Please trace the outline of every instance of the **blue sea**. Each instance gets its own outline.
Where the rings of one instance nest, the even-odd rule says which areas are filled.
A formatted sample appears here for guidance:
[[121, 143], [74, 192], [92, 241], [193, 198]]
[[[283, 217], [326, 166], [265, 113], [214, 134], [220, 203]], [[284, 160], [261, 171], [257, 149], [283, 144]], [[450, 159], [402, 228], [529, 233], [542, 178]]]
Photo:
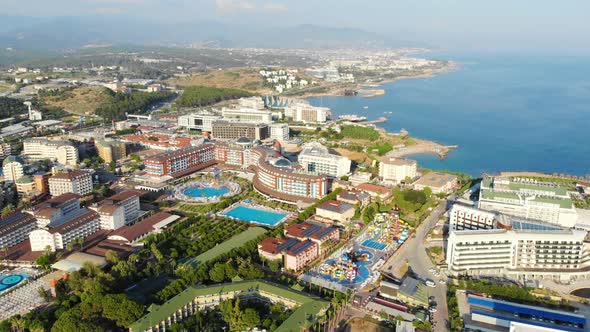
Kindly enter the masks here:
[[410, 135], [450, 145], [459, 145], [458, 149], [450, 153], [447, 159], [441, 160], [433, 155], [412, 156], [422, 167], [459, 171], [478, 176], [485, 172], [492, 173], [508, 170], [519, 171], [523, 170], [580, 175], [590, 175], [590, 57], [542, 57], [474, 55], [426, 54], [427, 58], [452, 60], [459, 64], [459, 68], [452, 72], [439, 74], [430, 78], [407, 79], [381, 85], [387, 91], [384, 96], [372, 98], [354, 97], [325, 97], [308, 99], [313, 105], [330, 107], [335, 117], [341, 114], [359, 114], [374, 119], [384, 116], [384, 112], [392, 112], [387, 123], [378, 125], [389, 131], [398, 131], [403, 128], [409, 131]]

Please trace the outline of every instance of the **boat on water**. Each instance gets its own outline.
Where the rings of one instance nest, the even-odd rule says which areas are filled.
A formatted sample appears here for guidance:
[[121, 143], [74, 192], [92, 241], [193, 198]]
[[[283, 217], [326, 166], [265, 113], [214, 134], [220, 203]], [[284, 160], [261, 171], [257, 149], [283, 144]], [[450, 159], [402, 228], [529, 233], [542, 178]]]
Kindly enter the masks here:
[[368, 109], [370, 107], [366, 106], [363, 106], [363, 109]]
[[341, 115], [340, 114], [339, 119], [354, 122], [359, 122], [366, 121], [367, 119], [367, 117], [355, 115], [353, 114], [348, 114], [346, 115]]

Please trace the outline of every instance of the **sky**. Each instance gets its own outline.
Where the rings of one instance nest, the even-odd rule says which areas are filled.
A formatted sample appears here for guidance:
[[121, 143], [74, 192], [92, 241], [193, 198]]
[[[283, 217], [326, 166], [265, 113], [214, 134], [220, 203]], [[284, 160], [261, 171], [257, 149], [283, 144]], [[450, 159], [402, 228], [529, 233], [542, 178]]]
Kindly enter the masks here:
[[130, 19], [140, 18], [183, 22], [205, 20], [247, 24], [265, 25], [271, 27], [288, 25], [311, 24], [323, 26], [360, 28], [385, 35], [396, 36], [401, 40], [414, 40], [445, 49], [482, 50], [537, 50], [590, 51], [588, 36], [590, 32], [590, 1], [584, 0], [373, 0], [175, 0], [0, 0], [0, 13], [33, 16], [124, 16]]

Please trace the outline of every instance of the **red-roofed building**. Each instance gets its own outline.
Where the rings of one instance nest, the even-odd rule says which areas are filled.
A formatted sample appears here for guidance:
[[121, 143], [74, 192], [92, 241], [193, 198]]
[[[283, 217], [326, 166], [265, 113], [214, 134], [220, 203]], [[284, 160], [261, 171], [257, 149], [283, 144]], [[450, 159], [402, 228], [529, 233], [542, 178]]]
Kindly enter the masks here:
[[213, 144], [204, 144], [197, 146], [193, 146], [170, 152], [163, 153], [147, 157], [144, 162], [147, 175], [154, 177], [171, 176], [173, 177], [179, 174], [183, 174], [188, 171], [196, 171], [210, 166], [217, 163], [214, 156], [214, 150], [215, 148]]
[[176, 150], [187, 147], [191, 146], [192, 139], [189, 137], [179, 137], [175, 135], [170, 135], [158, 133], [150, 133], [148, 134], [138, 134], [126, 136], [121, 139], [122, 141], [127, 142], [133, 144], [138, 144], [151, 149], [162, 150]]
[[343, 224], [350, 222], [355, 213], [355, 209], [353, 205], [343, 202], [334, 200], [330, 200], [321, 204], [316, 207], [316, 215], [325, 218], [333, 220]]
[[258, 243], [258, 251], [261, 257], [263, 257], [269, 260], [282, 260], [284, 268], [288, 270], [297, 271], [302, 269], [310, 262], [318, 257], [319, 247], [317, 243], [310, 240], [300, 241], [294, 238], [283, 238], [279, 239], [275, 238], [268, 238]]
[[363, 183], [356, 186], [356, 190], [362, 191], [372, 196], [373, 197], [378, 197], [382, 199], [386, 199], [387, 198], [391, 195], [392, 191], [390, 188], [373, 184], [367, 183]]
[[115, 241], [131, 245], [135, 245], [142, 239], [151, 234], [159, 232], [173, 222], [179, 219], [179, 216], [170, 214], [165, 212], [159, 212], [131, 226], [123, 226], [108, 236], [108, 240]]
[[78, 170], [70, 171], [57, 173], [48, 179], [48, 183], [51, 196], [58, 196], [67, 193], [72, 193], [82, 195], [86, 195], [92, 192], [93, 187], [92, 180], [92, 176], [89, 172]]
[[299, 240], [310, 240], [318, 244], [318, 254], [321, 253], [321, 248], [323, 244], [329, 241], [338, 242], [339, 238], [339, 232], [338, 228], [334, 227], [327, 227], [309, 223], [298, 223], [285, 227], [284, 234], [286, 237], [295, 238]]

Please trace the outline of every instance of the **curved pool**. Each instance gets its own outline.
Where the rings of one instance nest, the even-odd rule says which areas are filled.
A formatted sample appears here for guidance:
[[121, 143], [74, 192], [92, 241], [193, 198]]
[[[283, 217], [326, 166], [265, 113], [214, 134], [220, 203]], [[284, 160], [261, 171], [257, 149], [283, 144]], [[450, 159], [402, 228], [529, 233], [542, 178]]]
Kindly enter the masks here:
[[230, 189], [226, 186], [222, 186], [218, 187], [191, 187], [184, 190], [183, 194], [189, 197], [198, 198], [203, 197], [208, 198], [215, 197], [219, 197], [224, 195], [230, 192]]
[[9, 274], [11, 275], [7, 275], [0, 277], [0, 292], [1, 292], [14, 286], [27, 279], [28, 277], [27, 275], [23, 274]]

